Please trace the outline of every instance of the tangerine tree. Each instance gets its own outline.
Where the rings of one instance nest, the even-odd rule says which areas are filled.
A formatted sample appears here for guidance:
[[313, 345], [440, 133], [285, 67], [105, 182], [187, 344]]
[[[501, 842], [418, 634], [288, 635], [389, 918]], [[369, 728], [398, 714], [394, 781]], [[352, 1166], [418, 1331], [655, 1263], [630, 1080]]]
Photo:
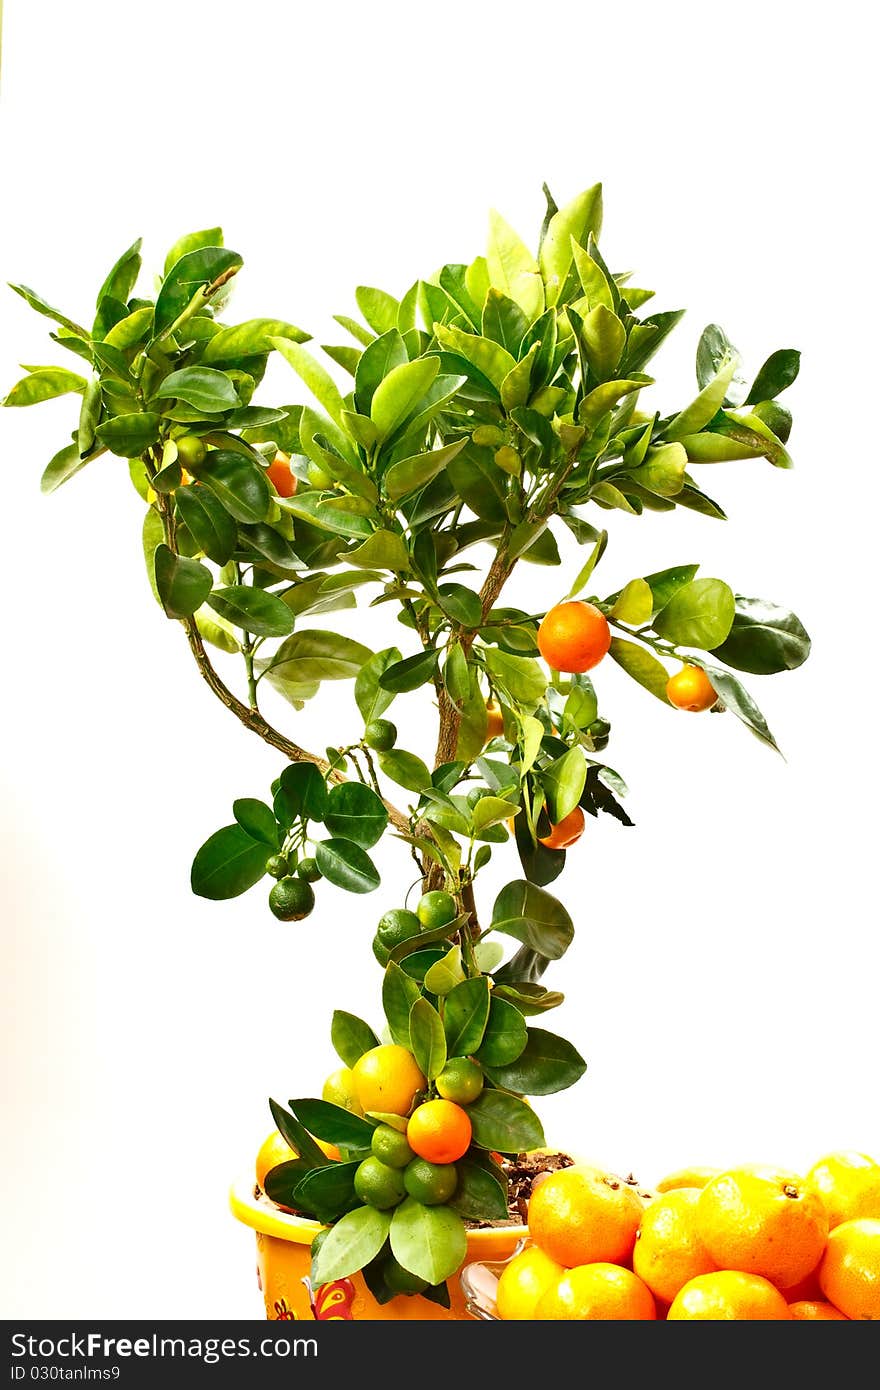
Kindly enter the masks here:
[[[243, 726], [278, 750], [279, 771], [265, 799], [234, 799], [231, 819], [194, 854], [191, 890], [208, 899], [230, 899], [267, 882], [269, 908], [282, 922], [308, 918], [327, 883], [356, 895], [375, 892], [381, 877], [369, 852], [387, 833], [418, 865], [418, 900], [389, 906], [369, 932], [381, 973], [382, 1031], [338, 1008], [330, 1031], [341, 1065], [316, 1096], [269, 1104], [288, 1154], [264, 1174], [268, 1198], [326, 1224], [312, 1251], [315, 1284], [361, 1271], [378, 1299], [408, 1292], [447, 1302], [446, 1282], [464, 1256], [466, 1223], [508, 1217], [504, 1158], [544, 1144], [540, 1117], [527, 1101], [574, 1085], [586, 1066], [573, 1044], [541, 1025], [564, 996], [542, 979], [571, 943], [575, 925], [553, 886], [592, 819], [606, 814], [629, 826], [623, 778], [602, 758], [612, 727], [592, 673], [609, 660], [670, 711], [726, 713], [772, 749], [776, 742], [741, 674], [770, 675], [797, 667], [809, 654], [808, 632], [791, 612], [687, 563], [635, 576], [610, 594], [596, 582], [610, 514], [691, 511], [719, 520], [725, 513], [701, 486], [703, 465], [759, 458], [787, 469], [791, 414], [777, 398], [798, 376], [798, 351], [775, 350], [751, 378], [721, 327], [709, 324], [697, 342], [695, 398], [669, 408], [646, 369], [681, 317], [609, 265], [599, 247], [603, 197], [597, 184], [559, 208], [546, 188], [547, 210], [534, 252], [494, 213], [486, 254], [415, 281], [399, 297], [372, 286], [355, 291], [359, 318], [337, 316], [352, 342], [314, 353], [300, 328], [274, 318], [227, 322], [227, 297], [243, 262], [216, 227], [186, 235], [172, 247], [150, 293], [140, 288], [140, 241], [115, 262], [86, 320], [70, 319], [23, 285], [12, 288], [53, 324], [52, 341], [78, 358], [77, 367], [31, 366], [3, 403], [20, 407], [69, 393], [79, 400], [73, 434], [44, 469], [41, 488], [49, 493], [104, 454], [118, 458], [144, 502], [143, 544], [152, 593], [189, 647], [206, 684]], [[310, 752], [265, 717], [260, 694], [268, 685], [298, 711], [330, 680], [352, 683], [351, 729], [344, 741]], [[548, 613], [505, 604], [504, 587], [517, 565], [558, 566], [563, 535], [584, 551]], [[324, 615], [361, 604], [394, 617], [384, 645], [369, 646], [335, 630]], [[402, 748], [389, 711], [414, 691], [438, 717], [430, 746]], [[305, 389], [303, 404], [255, 404], [270, 353], [281, 354]], [[490, 903], [479, 902], [478, 878], [494, 854], [507, 858], [512, 875]]]

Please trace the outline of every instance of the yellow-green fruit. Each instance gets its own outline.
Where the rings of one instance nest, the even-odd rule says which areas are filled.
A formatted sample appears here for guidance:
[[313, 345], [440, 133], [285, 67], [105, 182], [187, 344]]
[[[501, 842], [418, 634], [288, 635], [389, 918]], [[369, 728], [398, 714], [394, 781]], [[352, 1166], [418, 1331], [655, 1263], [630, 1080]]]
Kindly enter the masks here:
[[510, 446], [504, 445], [495, 452], [494, 457], [495, 464], [505, 472], [516, 478], [520, 475], [522, 467], [522, 460], [520, 454]]
[[357, 1115], [362, 1115], [363, 1111], [357, 1097], [354, 1074], [350, 1068], [340, 1067], [326, 1078], [322, 1088], [322, 1100], [339, 1106]]

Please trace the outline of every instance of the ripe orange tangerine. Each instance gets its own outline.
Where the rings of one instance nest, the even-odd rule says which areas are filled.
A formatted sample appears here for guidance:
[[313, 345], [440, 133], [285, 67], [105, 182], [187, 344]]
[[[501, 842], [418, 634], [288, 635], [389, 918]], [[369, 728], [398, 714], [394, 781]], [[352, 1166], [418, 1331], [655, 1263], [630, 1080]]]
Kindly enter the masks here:
[[744, 1165], [723, 1171], [700, 1190], [696, 1210], [696, 1231], [719, 1269], [741, 1271], [765, 1277], [784, 1290], [802, 1281], [820, 1261], [828, 1234], [828, 1214], [821, 1200], [796, 1173], [766, 1165]]
[[289, 454], [279, 451], [266, 471], [266, 476], [273, 485], [278, 495], [286, 498], [291, 496], [296, 492], [297, 484], [297, 478], [291, 471]]
[[657, 1320], [657, 1310], [653, 1295], [641, 1279], [630, 1270], [610, 1262], [594, 1262], [569, 1269], [550, 1285], [537, 1301], [534, 1312], [535, 1320]]
[[763, 1276], [728, 1269], [696, 1276], [685, 1284], [676, 1296], [668, 1311], [667, 1320], [792, 1320], [792, 1314], [783, 1296], [775, 1286]]
[[471, 1122], [465, 1110], [455, 1102], [443, 1099], [425, 1101], [416, 1108], [409, 1120], [406, 1132], [407, 1141], [414, 1152], [420, 1157], [436, 1164], [450, 1164], [462, 1157], [470, 1145], [472, 1134]]
[[411, 1053], [399, 1044], [380, 1044], [364, 1053], [352, 1067], [354, 1089], [362, 1111], [379, 1111], [403, 1116], [408, 1115], [416, 1095], [426, 1086], [426, 1080]]
[[608, 652], [611, 642], [611, 630], [603, 613], [594, 605], [582, 600], [566, 600], [550, 609], [540, 624], [537, 633], [537, 645], [544, 660], [555, 670], [572, 673], [583, 673], [595, 667]]
[[829, 1233], [819, 1268], [819, 1281], [823, 1296], [851, 1320], [880, 1320], [880, 1219], [860, 1218], [840, 1223]]
[[718, 698], [717, 694], [704, 670], [700, 667], [686, 664], [667, 681], [666, 688], [667, 698], [671, 704], [680, 709], [693, 712], [705, 711], [715, 704]]
[[583, 809], [578, 805], [557, 823], [552, 826], [548, 835], [539, 838], [541, 844], [549, 848], [558, 850], [567, 848], [574, 844], [582, 836], [585, 826], [585, 817]]
[[551, 1173], [533, 1186], [528, 1206], [527, 1219], [531, 1239], [553, 1259], [568, 1267], [603, 1262], [623, 1265], [631, 1260], [637, 1230], [645, 1210], [645, 1205], [635, 1189], [618, 1176], [594, 1165], [578, 1164]]
[[866, 1218], [880, 1219], [880, 1164], [867, 1154], [853, 1151], [836, 1151], [823, 1156], [806, 1173], [806, 1182], [822, 1199], [829, 1213], [829, 1223], [831, 1230], [846, 1220]]
[[789, 1304], [790, 1313], [793, 1320], [850, 1320], [829, 1302], [821, 1300], [801, 1300]]
[[500, 705], [493, 699], [489, 699], [486, 703], [487, 719], [486, 742], [490, 741], [494, 738], [504, 734], [504, 721]]

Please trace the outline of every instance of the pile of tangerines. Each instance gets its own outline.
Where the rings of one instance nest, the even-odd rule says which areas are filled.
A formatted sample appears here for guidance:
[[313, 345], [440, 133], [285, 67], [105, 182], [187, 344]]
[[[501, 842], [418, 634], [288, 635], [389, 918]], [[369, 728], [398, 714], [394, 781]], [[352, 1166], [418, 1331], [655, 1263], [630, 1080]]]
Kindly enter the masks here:
[[505, 1320], [880, 1320], [880, 1163], [860, 1152], [839, 1151], [822, 1156], [803, 1176], [771, 1166], [745, 1165], [724, 1170], [690, 1169], [667, 1175], [651, 1193], [594, 1165], [580, 1163], [537, 1178], [528, 1203], [528, 1242], [502, 1269], [496, 1292], [497, 1314]]

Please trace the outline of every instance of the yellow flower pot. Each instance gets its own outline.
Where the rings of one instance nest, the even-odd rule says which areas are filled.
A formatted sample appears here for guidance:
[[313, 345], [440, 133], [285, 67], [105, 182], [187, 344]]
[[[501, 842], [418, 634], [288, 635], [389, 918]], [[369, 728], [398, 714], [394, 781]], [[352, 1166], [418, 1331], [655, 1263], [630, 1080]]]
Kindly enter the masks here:
[[[323, 1228], [319, 1222], [283, 1212], [262, 1196], [256, 1197], [252, 1178], [245, 1178], [234, 1185], [229, 1196], [233, 1216], [256, 1232], [258, 1280], [268, 1320], [464, 1320], [470, 1318], [458, 1277], [448, 1280], [451, 1305], [448, 1310], [419, 1296], [398, 1296], [381, 1305], [372, 1296], [360, 1274], [313, 1289], [310, 1283], [310, 1244]], [[464, 1264], [476, 1261], [494, 1262], [508, 1259], [528, 1231], [524, 1225], [470, 1230]]]

